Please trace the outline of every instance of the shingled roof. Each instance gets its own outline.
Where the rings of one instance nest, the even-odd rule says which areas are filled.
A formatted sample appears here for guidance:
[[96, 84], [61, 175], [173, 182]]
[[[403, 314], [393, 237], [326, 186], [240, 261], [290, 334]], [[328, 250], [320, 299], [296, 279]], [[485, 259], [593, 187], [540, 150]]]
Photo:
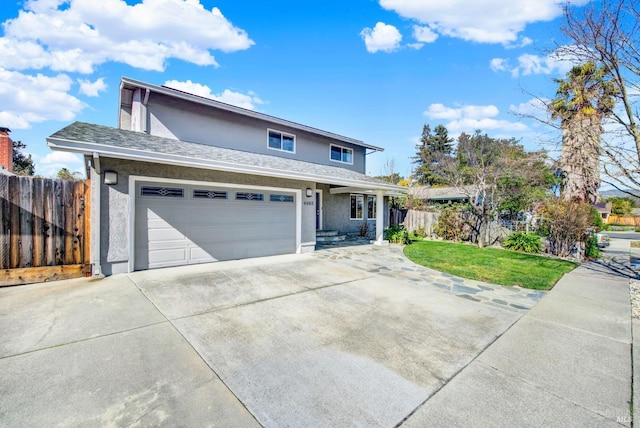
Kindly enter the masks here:
[[365, 187], [371, 189], [404, 192], [406, 189], [357, 172], [342, 168], [262, 154], [217, 147], [150, 135], [143, 133], [81, 122], [76, 122], [47, 137], [47, 143], [52, 149], [76, 152], [86, 154], [99, 153], [100, 156], [143, 161], [268, 176], [312, 181], [343, 186]]

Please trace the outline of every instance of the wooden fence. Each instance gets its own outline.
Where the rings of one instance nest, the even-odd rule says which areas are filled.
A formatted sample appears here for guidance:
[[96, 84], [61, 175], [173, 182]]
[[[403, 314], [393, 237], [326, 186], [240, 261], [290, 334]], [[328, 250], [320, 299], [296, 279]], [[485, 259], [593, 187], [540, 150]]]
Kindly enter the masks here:
[[412, 210], [408, 210], [404, 219], [403, 224], [408, 231], [414, 232], [422, 229], [426, 236], [431, 236], [434, 232], [434, 227], [437, 223], [439, 212], [432, 212]]
[[31, 283], [84, 276], [90, 274], [89, 253], [90, 187], [88, 182], [76, 182], [69, 180], [0, 175], [0, 286]]
[[610, 215], [607, 220], [608, 225], [609, 224], [616, 224], [640, 227], [640, 217], [624, 217], [620, 216]]

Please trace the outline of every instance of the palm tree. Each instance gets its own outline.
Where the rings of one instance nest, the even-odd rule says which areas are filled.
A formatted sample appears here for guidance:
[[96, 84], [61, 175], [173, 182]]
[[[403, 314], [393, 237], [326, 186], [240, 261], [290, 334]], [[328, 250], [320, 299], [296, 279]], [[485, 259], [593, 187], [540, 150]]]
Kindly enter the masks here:
[[602, 124], [603, 119], [610, 115], [615, 104], [614, 96], [616, 92], [615, 86], [607, 77], [606, 69], [588, 62], [582, 65], [574, 66], [567, 75], [567, 79], [554, 79], [558, 86], [556, 98], [551, 101], [549, 108], [553, 120], [560, 119], [562, 132], [562, 151], [560, 166], [563, 172], [563, 196], [565, 200], [575, 200], [591, 203], [599, 202], [600, 170], [600, 138], [603, 131]]

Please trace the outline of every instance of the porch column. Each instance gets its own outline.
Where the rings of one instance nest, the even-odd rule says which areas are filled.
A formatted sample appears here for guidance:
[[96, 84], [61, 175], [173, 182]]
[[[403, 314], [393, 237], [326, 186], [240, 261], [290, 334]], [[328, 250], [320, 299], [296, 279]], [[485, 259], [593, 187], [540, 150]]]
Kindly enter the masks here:
[[376, 191], [376, 239], [374, 243], [376, 245], [387, 245], [389, 242], [384, 240], [384, 191]]

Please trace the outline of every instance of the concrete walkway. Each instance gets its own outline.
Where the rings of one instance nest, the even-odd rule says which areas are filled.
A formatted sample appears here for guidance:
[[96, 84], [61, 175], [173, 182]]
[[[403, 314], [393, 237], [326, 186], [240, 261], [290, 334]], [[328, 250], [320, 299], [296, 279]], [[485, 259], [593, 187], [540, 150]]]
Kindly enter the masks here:
[[[613, 239], [601, 262], [586, 263], [564, 277], [542, 300], [439, 391], [428, 399], [402, 426], [407, 427], [440, 426], [510, 427], [515, 426], [631, 426], [632, 388], [632, 325], [630, 315], [629, 280], [635, 273], [629, 269], [629, 241]], [[633, 348], [638, 349], [640, 328], [635, 323]], [[634, 352], [636, 368], [639, 362], [638, 351]]]
[[414, 263], [405, 257], [403, 253], [403, 247], [398, 245], [383, 246], [363, 245], [353, 245], [351, 246], [327, 246], [312, 255], [317, 258], [334, 261], [336, 263], [386, 277], [434, 288], [444, 293], [458, 297], [463, 299], [517, 312], [525, 311], [531, 308], [548, 292], [528, 289], [515, 286], [509, 287], [458, 277], [437, 271]]

